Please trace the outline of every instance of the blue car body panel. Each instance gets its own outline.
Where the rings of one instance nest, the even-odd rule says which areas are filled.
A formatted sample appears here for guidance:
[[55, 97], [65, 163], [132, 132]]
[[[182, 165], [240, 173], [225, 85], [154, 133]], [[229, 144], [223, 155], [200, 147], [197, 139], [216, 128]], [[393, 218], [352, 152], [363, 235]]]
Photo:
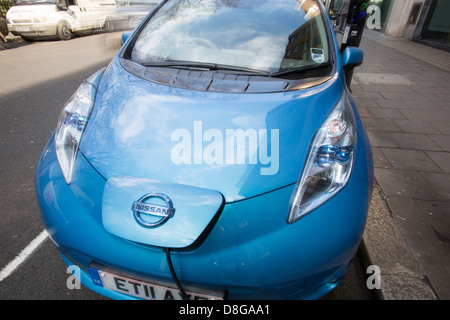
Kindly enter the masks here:
[[[131, 241], [160, 247], [183, 248], [192, 245], [204, 231], [222, 206], [224, 197], [216, 191], [208, 190], [189, 186], [133, 177], [120, 176], [108, 179], [104, 188], [102, 206], [102, 221], [105, 228], [108, 232]], [[144, 190], [157, 190], [160, 194], [171, 194], [171, 199], [176, 206], [173, 216], [165, 223], [157, 228], [145, 227], [136, 222], [136, 217], [130, 214], [130, 203], [134, 203], [141, 197]], [[161, 219], [156, 216], [156, 220]]]
[[[360, 141], [352, 176], [346, 187], [334, 197], [299, 222], [292, 224], [286, 224], [290, 201], [296, 187], [296, 183], [247, 200], [226, 204], [213, 228], [197, 247], [187, 251], [174, 252], [174, 264], [183, 283], [204, 287], [216, 286], [228, 292], [228, 297], [234, 299], [278, 299], [317, 298], [327, 293], [340, 283], [351, 260], [355, 254], [363, 234], [373, 178], [371, 167], [372, 157], [364, 130], [359, 130]], [[52, 137], [43, 153], [36, 170], [36, 189], [44, 223], [50, 235], [68, 264], [76, 264], [86, 270], [93, 261], [155, 279], [170, 281], [171, 276], [162, 250], [134, 243], [105, 231], [102, 220], [102, 200], [105, 181], [85, 158], [83, 154], [79, 155], [72, 184], [66, 185], [58, 166]], [[83, 270], [82, 283], [93, 290], [117, 298], [129, 298], [94, 285], [87, 273]]]
[[[81, 267], [81, 283], [93, 291], [114, 299], [132, 299], [130, 295], [109, 290], [94, 283], [88, 271], [93, 264], [103, 265], [129, 274], [159, 281], [174, 283], [164, 249], [170, 247], [174, 268], [182, 285], [208, 289], [223, 290], [229, 299], [314, 299], [325, 295], [341, 282], [362, 238], [372, 190], [373, 172], [371, 148], [360, 120], [356, 115], [357, 144], [353, 170], [346, 186], [333, 197], [297, 222], [287, 223], [290, 206], [315, 133], [342, 95], [349, 94], [345, 84], [341, 57], [337, 56], [336, 73], [326, 82], [309, 88], [282, 92], [237, 94], [184, 89], [151, 82], [130, 73], [121, 65], [120, 51], [96, 85], [98, 89], [94, 108], [83, 136], [70, 185], [66, 184], [57, 161], [53, 135], [44, 149], [36, 169], [36, 191], [44, 225], [66, 264]], [[202, 216], [191, 215], [188, 219], [195, 227], [164, 239], [145, 230], [150, 235], [145, 239], [145, 233], [134, 235], [131, 220], [121, 226], [110, 221], [126, 209], [132, 218], [131, 206], [138, 196], [158, 191], [156, 185], [164, 185], [168, 194], [182, 194], [184, 188], [206, 196]], [[203, 138], [203, 134], [213, 127], [225, 135], [227, 130], [266, 129], [268, 142], [270, 129], [279, 129], [279, 163], [254, 163], [248, 158], [242, 163], [209, 164], [194, 156], [194, 143], [203, 151], [211, 141]], [[186, 129], [194, 134], [197, 128], [199, 136], [192, 136], [191, 164], [174, 164], [171, 151], [180, 141], [170, 136], [176, 129]], [[120, 182], [142, 182], [141, 194], [135, 189], [127, 196], [120, 198]], [[178, 201], [180, 208], [189, 208], [189, 195]], [[266, 175], [261, 174], [261, 169], [277, 165], [276, 170]], [[349, 95], [355, 116], [357, 110]], [[116, 205], [125, 209], [116, 211]], [[334, 39], [335, 52], [339, 52]]]
[[[139, 177], [194, 186], [218, 191], [224, 195], [226, 202], [248, 198], [298, 181], [312, 140], [317, 129], [341, 96], [344, 88], [341, 77], [336, 76], [321, 85], [306, 90], [260, 94], [243, 94], [215, 93], [182, 89], [147, 81], [125, 71], [117, 57], [105, 72], [99, 85], [96, 104], [83, 137], [80, 148], [99, 173], [107, 179], [119, 175]], [[206, 164], [204, 160], [194, 158], [203, 152], [211, 142], [205, 141], [203, 134], [210, 128], [218, 129], [224, 138], [228, 130], [266, 129], [267, 135], [259, 138], [271, 143], [271, 129], [279, 130], [279, 157], [265, 166], [261, 161], [251, 165], [248, 156], [242, 164], [235, 159], [231, 164], [227, 164], [225, 159], [222, 164]], [[191, 160], [189, 164], [175, 164], [171, 158], [178, 141], [173, 141], [171, 134], [178, 129], [185, 129], [191, 131]], [[202, 128], [196, 133], [194, 125], [200, 122]], [[264, 169], [274, 171], [264, 176]], [[133, 91], [128, 88], [130, 82], [133, 86]], [[225, 150], [221, 160], [228, 155]], [[259, 157], [260, 150], [252, 156]]]

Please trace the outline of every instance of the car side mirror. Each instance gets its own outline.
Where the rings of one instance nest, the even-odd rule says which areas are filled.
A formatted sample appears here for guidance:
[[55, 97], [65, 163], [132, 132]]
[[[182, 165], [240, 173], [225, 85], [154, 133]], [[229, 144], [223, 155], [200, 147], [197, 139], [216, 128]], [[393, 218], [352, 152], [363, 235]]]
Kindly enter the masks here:
[[351, 82], [353, 75], [354, 68], [361, 65], [363, 63], [364, 57], [363, 51], [359, 48], [350, 46], [345, 49], [342, 54], [342, 59], [345, 77], [346, 84], [350, 89]]
[[68, 4], [66, 0], [57, 0], [56, 2], [56, 6], [59, 10], [66, 11], [68, 8]]
[[361, 65], [362, 64], [364, 59], [364, 55], [363, 51], [359, 48], [355, 47], [347, 47], [342, 54], [342, 58], [343, 62], [344, 70], [349, 70]]
[[122, 33], [121, 40], [121, 45], [123, 45], [129, 38], [133, 32], [134, 31], [129, 31]]

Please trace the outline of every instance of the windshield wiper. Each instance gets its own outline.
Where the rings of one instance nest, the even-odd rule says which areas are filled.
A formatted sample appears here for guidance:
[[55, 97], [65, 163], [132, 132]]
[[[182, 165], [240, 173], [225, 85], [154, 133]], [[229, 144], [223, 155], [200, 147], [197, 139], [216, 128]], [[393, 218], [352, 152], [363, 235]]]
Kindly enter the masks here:
[[270, 73], [265, 71], [254, 69], [242, 67], [225, 65], [210, 63], [202, 62], [180, 61], [171, 60], [169, 61], [152, 62], [144, 65], [147, 67], [166, 67], [186, 69], [192, 70], [205, 71], [203, 70], [212, 71], [218, 71], [223, 70], [236, 72], [238, 74], [247, 75], [251, 75], [270, 76]]
[[164, 67], [184, 69], [202, 71], [221, 71], [219, 70], [231, 71], [235, 74], [254, 76], [279, 77], [294, 74], [300, 74], [305, 73], [309, 71], [321, 69], [330, 67], [332, 64], [328, 62], [323, 64], [313, 65], [290, 69], [271, 73], [266, 71], [254, 69], [243, 67], [224, 65], [204, 62], [186, 61], [170, 60], [164, 61], [157, 61], [148, 63], [143, 66], [148, 67]]
[[330, 62], [322, 64], [316, 65], [312, 65], [296, 68], [280, 71], [272, 73], [271, 74], [272, 77], [277, 77], [284, 76], [292, 74], [300, 74], [305, 73], [309, 71], [316, 70], [329, 67], [333, 65]]

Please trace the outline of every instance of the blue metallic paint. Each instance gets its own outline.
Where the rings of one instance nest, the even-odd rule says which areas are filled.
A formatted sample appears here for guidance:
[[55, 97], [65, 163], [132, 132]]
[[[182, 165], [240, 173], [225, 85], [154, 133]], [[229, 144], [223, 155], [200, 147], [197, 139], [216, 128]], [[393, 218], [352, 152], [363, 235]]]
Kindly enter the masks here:
[[[105, 229], [115, 235], [136, 242], [160, 247], [183, 248], [192, 245], [208, 226], [222, 207], [223, 199], [222, 195], [216, 191], [192, 187], [193, 186], [182, 185], [140, 178], [119, 176], [108, 179], [104, 189], [102, 208], [102, 219]], [[152, 192], [162, 193], [166, 195], [170, 194], [170, 198], [173, 202], [175, 213], [167, 222], [160, 226], [151, 229], [143, 227], [135, 221], [130, 205], [136, 201], [146, 193]]]
[[351, 67], [353, 68], [358, 66], [362, 64], [363, 63], [364, 55], [363, 51], [359, 48], [355, 47], [347, 47], [344, 51], [342, 55], [343, 64], [344, 68]]
[[[223, 194], [227, 202], [234, 201], [257, 195], [298, 181], [308, 150], [309, 143], [304, 141], [311, 141], [317, 129], [341, 96], [344, 87], [340, 77], [335, 77], [321, 85], [306, 90], [264, 94], [238, 94], [214, 93], [181, 89], [152, 83], [141, 79], [125, 71], [116, 58], [105, 72], [99, 87], [96, 104], [81, 142], [80, 148], [92, 164], [106, 179], [119, 175], [132, 176], [188, 185], [219, 191]], [[279, 129], [279, 169], [276, 175], [260, 175], [261, 165], [238, 164], [213, 166], [174, 164], [171, 159], [171, 150], [177, 143], [171, 141], [171, 134], [174, 130], [182, 128], [193, 131], [194, 121], [202, 120], [203, 130], [214, 128], [221, 131], [252, 128], [259, 129]], [[129, 84], [133, 84], [133, 91], [127, 88]]]

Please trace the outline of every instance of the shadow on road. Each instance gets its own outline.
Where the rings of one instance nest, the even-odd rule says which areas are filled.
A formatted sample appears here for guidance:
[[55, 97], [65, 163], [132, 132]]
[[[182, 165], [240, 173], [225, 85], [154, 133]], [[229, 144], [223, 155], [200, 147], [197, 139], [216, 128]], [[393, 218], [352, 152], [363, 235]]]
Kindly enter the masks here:
[[13, 39], [15, 40], [8, 40], [8, 42], [2, 42], [4, 41], [0, 40], [0, 51], [5, 50], [12, 49], [25, 46], [32, 44], [32, 42], [28, 42], [23, 40], [17, 39]]

